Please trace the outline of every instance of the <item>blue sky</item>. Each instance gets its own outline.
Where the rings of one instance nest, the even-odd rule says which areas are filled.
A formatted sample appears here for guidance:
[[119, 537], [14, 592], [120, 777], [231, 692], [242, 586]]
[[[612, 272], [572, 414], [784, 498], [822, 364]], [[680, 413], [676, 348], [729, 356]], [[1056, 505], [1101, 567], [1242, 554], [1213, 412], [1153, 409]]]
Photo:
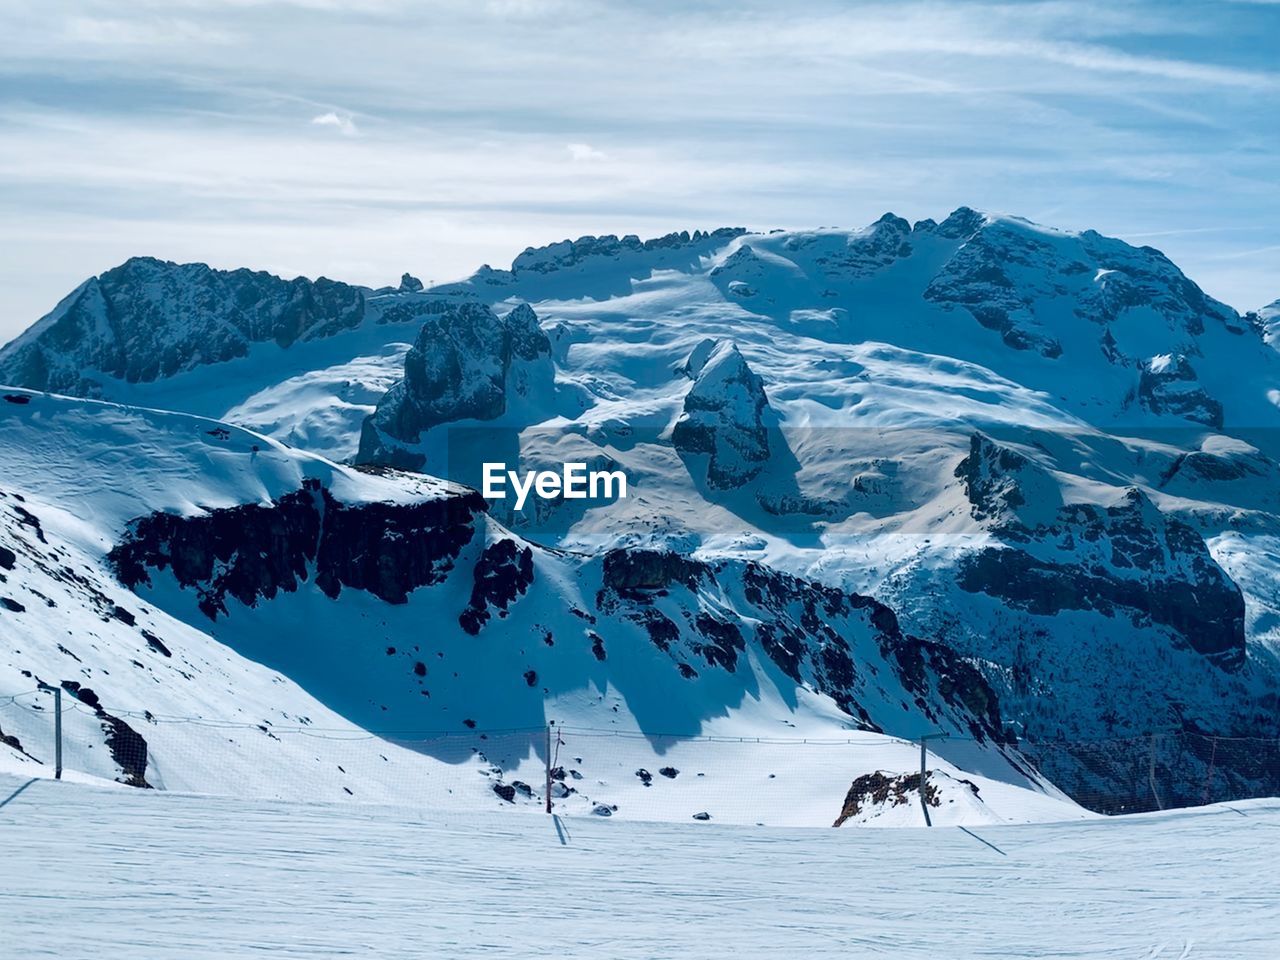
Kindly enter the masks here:
[[135, 254], [382, 284], [408, 270], [430, 281], [463, 276], [484, 261], [505, 266], [523, 247], [588, 233], [656, 234], [679, 228], [862, 226], [889, 209], [910, 219], [942, 216], [961, 203], [1071, 229], [1091, 228], [1163, 249], [1209, 292], [1244, 310], [1280, 297], [1280, 66], [1280, 2], [887, 3], [550, 0], [64, 0], [56, 5], [18, 1], [0, 8], [0, 340], [18, 333], [81, 280]]

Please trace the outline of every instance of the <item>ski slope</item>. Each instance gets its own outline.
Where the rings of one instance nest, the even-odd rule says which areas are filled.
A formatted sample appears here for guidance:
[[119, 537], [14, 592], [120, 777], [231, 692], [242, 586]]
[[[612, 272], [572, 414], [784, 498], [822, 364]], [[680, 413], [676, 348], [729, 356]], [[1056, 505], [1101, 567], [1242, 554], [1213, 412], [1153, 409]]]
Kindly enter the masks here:
[[1280, 801], [1264, 800], [1162, 814], [1019, 826], [851, 831], [684, 825], [454, 812], [422, 816], [397, 808], [258, 802], [97, 787], [0, 775], [0, 918], [7, 956], [68, 960], [119, 955], [133, 960], [362, 957], [680, 958], [967, 957], [1271, 958], [1280, 932], [1280, 899], [1271, 883]]

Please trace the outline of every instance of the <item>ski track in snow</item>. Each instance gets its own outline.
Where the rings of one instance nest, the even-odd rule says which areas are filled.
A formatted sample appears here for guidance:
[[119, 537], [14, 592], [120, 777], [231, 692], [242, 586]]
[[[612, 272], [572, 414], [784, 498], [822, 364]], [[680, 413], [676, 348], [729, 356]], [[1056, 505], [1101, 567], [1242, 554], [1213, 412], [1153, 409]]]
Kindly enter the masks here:
[[966, 957], [1271, 958], [1280, 932], [1280, 896], [1263, 879], [1272, 872], [1280, 802], [1268, 800], [1171, 813], [1048, 824], [883, 831], [752, 829], [710, 824], [672, 825], [524, 815], [409, 813], [399, 808], [271, 803], [107, 789], [1, 775], [0, 840], [6, 852], [0, 894], [5, 956], [73, 960], [103, 957], [154, 958], [488, 957], [627, 958], [810, 957]]

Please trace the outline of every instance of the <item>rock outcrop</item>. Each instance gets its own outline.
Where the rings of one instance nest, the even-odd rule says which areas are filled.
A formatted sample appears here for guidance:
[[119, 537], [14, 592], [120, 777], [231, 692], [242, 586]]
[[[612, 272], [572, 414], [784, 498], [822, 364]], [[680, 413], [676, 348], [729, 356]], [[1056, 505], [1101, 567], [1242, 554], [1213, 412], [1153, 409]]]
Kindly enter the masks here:
[[0, 383], [81, 396], [99, 396], [104, 377], [133, 383], [157, 380], [207, 364], [245, 357], [253, 344], [272, 342], [285, 349], [296, 342], [326, 337], [359, 325], [365, 316], [365, 292], [360, 288], [322, 278], [285, 280], [264, 272], [214, 270], [204, 264], [177, 264], [149, 258], [134, 258], [84, 283], [21, 337], [0, 351]]
[[1169, 414], [1219, 429], [1223, 427], [1223, 406], [1202, 387], [1193, 368], [1184, 355], [1161, 355], [1146, 361], [1141, 369], [1138, 391], [1139, 401], [1144, 408], [1155, 414]]
[[672, 431], [672, 443], [682, 455], [708, 455], [706, 481], [713, 489], [729, 489], [742, 486], [760, 473], [770, 455], [770, 441], [764, 417], [768, 402], [761, 379], [750, 368], [733, 343], [724, 340], [712, 351], [685, 397], [682, 413]]
[[1240, 668], [1245, 658], [1245, 609], [1241, 591], [1214, 560], [1200, 535], [1185, 524], [1165, 516], [1144, 494], [1134, 488], [1116, 505], [1073, 504], [1062, 508], [1054, 524], [1034, 530], [1035, 537], [1022, 548], [987, 547], [962, 559], [957, 573], [961, 589], [994, 597], [1013, 608], [1042, 616], [1055, 616], [1067, 611], [1092, 611], [1108, 617], [1126, 616], [1137, 623], [1151, 623], [1168, 629], [1180, 641], [1226, 671]]
[[357, 462], [419, 469], [425, 458], [411, 449], [425, 432], [441, 424], [466, 420], [491, 421], [503, 416], [512, 404], [520, 404], [552, 391], [554, 378], [550, 341], [540, 328], [534, 311], [524, 303], [500, 318], [482, 302], [444, 298], [427, 302], [422, 308], [423, 324], [405, 360], [405, 374], [379, 402], [374, 413], [364, 421]]
[[250, 504], [214, 510], [190, 517], [158, 512], [133, 521], [128, 536], [107, 555], [119, 580], [131, 589], [151, 581], [151, 571], [170, 570], [179, 586], [198, 590], [200, 610], [212, 620], [228, 613], [228, 596], [249, 607], [282, 591], [292, 592], [311, 578], [328, 597], [336, 598], [344, 587], [367, 591], [389, 603], [404, 603], [412, 590], [440, 582], [475, 531], [474, 517], [486, 507], [477, 493], [450, 494], [416, 503], [344, 503], [334, 498], [320, 482], [308, 479], [300, 490], [278, 497], [268, 505]]

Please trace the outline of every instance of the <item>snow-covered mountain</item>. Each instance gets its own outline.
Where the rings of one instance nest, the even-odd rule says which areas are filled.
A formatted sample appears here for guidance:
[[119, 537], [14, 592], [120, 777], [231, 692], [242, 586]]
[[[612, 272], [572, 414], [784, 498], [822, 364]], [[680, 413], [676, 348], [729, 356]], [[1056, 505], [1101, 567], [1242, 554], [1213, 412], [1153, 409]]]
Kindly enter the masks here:
[[[484, 267], [467, 280], [423, 290], [411, 277], [380, 291], [137, 260], [88, 282], [0, 354], [0, 383], [112, 400], [74, 403], [15, 391], [4, 445], [17, 492], [68, 520], [107, 597], [127, 586], [175, 626], [275, 669], [357, 728], [457, 729], [458, 714], [482, 727], [538, 725], [551, 713], [590, 726], [617, 721], [648, 733], [849, 726], [910, 736], [934, 723], [980, 740], [969, 767], [1026, 786], [1009, 765], [1028, 759], [1070, 790], [1102, 784], [1126, 803], [1132, 757], [1035, 746], [1180, 730], [1225, 737], [1275, 737], [1280, 674], [1280, 354], [1267, 342], [1267, 311], [1245, 318], [1205, 294], [1157, 250], [960, 209], [939, 223], [886, 216], [863, 230], [692, 233], [647, 240], [591, 237], [524, 252], [507, 271]], [[428, 477], [476, 485], [478, 460], [502, 454], [523, 467], [580, 461], [626, 472], [630, 495], [605, 502], [540, 501], [520, 512]], [[1266, 772], [1217, 754], [1187, 757], [1172, 777], [1175, 801], [1199, 797], [1208, 770], [1272, 791]], [[424, 626], [465, 669], [438, 680], [429, 656], [408, 683], [387, 673]], [[79, 477], [86, 436], [127, 420], [137, 427], [98, 441], [105, 472]], [[109, 511], [92, 489], [142, 484]], [[142, 411], [163, 407], [217, 422]]]
[[[989, 781], [944, 764], [938, 775], [942, 816], [989, 819], [1037, 810], [1072, 813], [1016, 756], [992, 691], [977, 671], [937, 644], [905, 635], [885, 605], [741, 560], [712, 562], [653, 551], [616, 549], [599, 556], [576, 555], [528, 543], [491, 520], [476, 492], [408, 473], [361, 473], [217, 421], [11, 390], [3, 395], [0, 453], [1, 681], [7, 690], [59, 684], [83, 709], [68, 719], [69, 768], [136, 785], [272, 796], [541, 805], [542, 731], [550, 718], [566, 729], [570, 774], [555, 794], [564, 807], [681, 819], [709, 809], [720, 819], [818, 825], [835, 821], [856, 775], [886, 769], [905, 776], [917, 760], [911, 746], [881, 735], [940, 728], [972, 740], [958, 749], [994, 778]], [[861, 730], [862, 746], [797, 755], [765, 746], [781, 779], [769, 799], [731, 797], [740, 776], [731, 757], [699, 754], [681, 741], [698, 734], [849, 737]], [[31, 710], [0, 715], [8, 763], [26, 771], [49, 765], [48, 694], [38, 695]], [[684, 763], [697, 764], [699, 783], [653, 787], [646, 766], [675, 782]], [[399, 737], [350, 740], [364, 730], [400, 731]], [[867, 797], [864, 818], [883, 812]]]

